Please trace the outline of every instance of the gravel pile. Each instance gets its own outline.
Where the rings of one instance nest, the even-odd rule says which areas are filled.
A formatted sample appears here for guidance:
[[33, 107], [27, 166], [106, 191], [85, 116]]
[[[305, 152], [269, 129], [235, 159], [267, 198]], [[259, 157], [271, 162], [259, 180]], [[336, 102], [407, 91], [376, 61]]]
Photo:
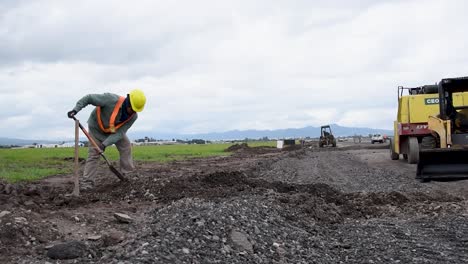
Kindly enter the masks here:
[[[104, 250], [100, 261], [114, 263], [288, 263], [366, 263], [399, 262], [406, 263], [436, 263], [443, 259], [466, 260], [466, 247], [468, 240], [468, 217], [462, 216], [452, 217], [465, 211], [459, 204], [446, 203], [444, 208], [429, 204], [420, 206], [413, 211], [397, 206], [383, 205], [377, 218], [373, 216], [355, 212], [348, 215], [347, 207], [325, 202], [322, 198], [300, 194], [280, 194], [273, 192], [260, 196], [254, 195], [208, 201], [201, 199], [186, 198], [154, 211], [148, 213], [148, 221], [131, 243]], [[363, 199], [370, 203], [371, 198], [361, 196], [353, 203], [360, 204]], [[353, 210], [366, 212], [357, 206]]]
[[[317, 232], [317, 223], [312, 217], [303, 222], [290, 221], [299, 217], [296, 208], [290, 208], [288, 204], [279, 202], [277, 195], [273, 194], [265, 196], [246, 196], [228, 200], [210, 201], [189, 198], [177, 201], [170, 205], [150, 213], [152, 220], [146, 227], [147, 233], [131, 243], [113, 251], [120, 253], [106, 252], [101, 260], [110, 261], [116, 263], [120, 260], [124, 263], [145, 263], [149, 261], [159, 261], [165, 263], [300, 263], [314, 263], [318, 257], [323, 257], [329, 255], [329, 246], [324, 244], [322, 235]], [[322, 259], [316, 263], [324, 263]]]

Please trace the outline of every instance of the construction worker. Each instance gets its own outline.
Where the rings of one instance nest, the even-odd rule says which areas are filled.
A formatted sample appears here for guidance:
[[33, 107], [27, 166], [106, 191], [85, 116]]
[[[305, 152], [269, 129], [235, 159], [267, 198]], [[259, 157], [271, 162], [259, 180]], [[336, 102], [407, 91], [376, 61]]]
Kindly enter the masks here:
[[[110, 93], [98, 94], [89, 94], [80, 99], [72, 110], [67, 113], [68, 117], [72, 118], [81, 110], [90, 104], [95, 106], [88, 120], [89, 132], [100, 148], [103, 152], [109, 146], [115, 144], [119, 152], [120, 158], [120, 168], [125, 177], [133, 177], [136, 173], [132, 158], [131, 147], [131, 143], [126, 133], [137, 119], [137, 113], [142, 111], [146, 102], [146, 98], [143, 92], [138, 89], [134, 89], [125, 97]], [[88, 152], [88, 157], [85, 166], [83, 175], [84, 181], [90, 181], [94, 186], [94, 181], [96, 177], [100, 152], [90, 144]]]

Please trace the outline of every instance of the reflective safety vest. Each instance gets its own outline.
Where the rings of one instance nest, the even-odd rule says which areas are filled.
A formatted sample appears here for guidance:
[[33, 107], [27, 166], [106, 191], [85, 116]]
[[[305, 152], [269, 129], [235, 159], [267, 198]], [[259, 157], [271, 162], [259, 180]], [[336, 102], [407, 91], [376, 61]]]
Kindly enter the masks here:
[[119, 111], [120, 110], [122, 105], [126, 98], [121, 96], [117, 102], [112, 113], [110, 117], [109, 124], [109, 128], [105, 128], [102, 121], [101, 116], [101, 107], [99, 106], [96, 107], [97, 121], [100, 128], [103, 132], [108, 133], [115, 133], [117, 129], [118, 129], [130, 120], [131, 120], [135, 113], [132, 114], [129, 118], [122, 122], [116, 125], [115, 126], [115, 121]]

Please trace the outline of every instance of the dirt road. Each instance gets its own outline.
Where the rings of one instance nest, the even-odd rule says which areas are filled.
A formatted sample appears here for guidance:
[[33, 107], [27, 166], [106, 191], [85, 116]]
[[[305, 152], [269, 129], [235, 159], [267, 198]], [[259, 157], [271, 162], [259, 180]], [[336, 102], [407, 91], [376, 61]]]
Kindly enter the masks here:
[[[50, 178], [30, 185], [14, 185], [0, 184], [0, 253], [6, 263], [54, 263], [58, 258], [63, 263], [180, 263], [453, 263], [468, 262], [468, 204], [466, 200], [468, 181], [420, 183], [414, 179], [415, 167], [402, 161], [391, 161], [385, 148], [363, 144], [345, 146], [335, 149], [308, 148], [285, 151], [269, 148], [239, 148], [233, 156], [191, 160], [166, 164], [140, 163], [142, 177], [124, 185], [120, 184], [103, 169], [95, 189], [84, 192], [79, 199], [63, 196], [72, 190], [71, 175]], [[114, 213], [125, 213], [131, 219], [118, 221]]]

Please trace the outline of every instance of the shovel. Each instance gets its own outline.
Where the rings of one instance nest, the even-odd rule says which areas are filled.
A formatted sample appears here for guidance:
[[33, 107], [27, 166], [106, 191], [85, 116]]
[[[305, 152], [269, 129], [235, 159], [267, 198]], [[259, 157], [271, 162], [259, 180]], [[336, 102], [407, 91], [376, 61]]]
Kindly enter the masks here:
[[75, 117], [73, 116], [72, 118], [77, 122], [80, 128], [86, 136], [90, 142], [97, 151], [99, 151], [99, 153], [104, 159], [109, 167], [110, 170], [122, 181], [127, 181], [127, 179], [114, 167], [106, 157], [104, 154], [103, 150], [101, 150], [97, 144], [91, 136], [87, 131]]

